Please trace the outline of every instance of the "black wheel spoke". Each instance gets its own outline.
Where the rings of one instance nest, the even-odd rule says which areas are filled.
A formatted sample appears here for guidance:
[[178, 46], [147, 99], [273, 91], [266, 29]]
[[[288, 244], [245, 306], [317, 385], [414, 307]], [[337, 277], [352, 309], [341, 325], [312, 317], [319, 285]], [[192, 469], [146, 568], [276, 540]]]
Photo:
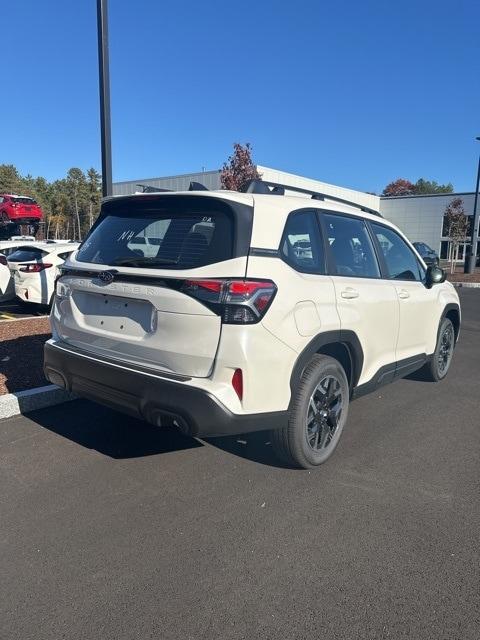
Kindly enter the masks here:
[[307, 440], [310, 447], [317, 452], [327, 448], [330, 444], [339, 425], [343, 406], [343, 396], [340, 382], [336, 377], [329, 375], [322, 379], [317, 386], [311, 396], [308, 407], [306, 420]]

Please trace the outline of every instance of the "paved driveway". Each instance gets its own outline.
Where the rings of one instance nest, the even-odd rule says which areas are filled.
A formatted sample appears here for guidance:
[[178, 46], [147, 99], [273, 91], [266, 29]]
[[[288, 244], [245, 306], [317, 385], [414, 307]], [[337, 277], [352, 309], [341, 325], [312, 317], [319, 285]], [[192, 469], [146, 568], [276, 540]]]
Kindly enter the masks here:
[[335, 456], [319, 470], [310, 473], [283, 468], [273, 458], [266, 434], [201, 443], [170, 432], [166, 433], [87, 402], [80, 401], [0, 423], [0, 639], [206, 639], [353, 639], [476, 640], [480, 637], [479, 603], [480, 475], [480, 291], [463, 291], [464, 324], [450, 377], [440, 385], [406, 379], [352, 404], [349, 424]]

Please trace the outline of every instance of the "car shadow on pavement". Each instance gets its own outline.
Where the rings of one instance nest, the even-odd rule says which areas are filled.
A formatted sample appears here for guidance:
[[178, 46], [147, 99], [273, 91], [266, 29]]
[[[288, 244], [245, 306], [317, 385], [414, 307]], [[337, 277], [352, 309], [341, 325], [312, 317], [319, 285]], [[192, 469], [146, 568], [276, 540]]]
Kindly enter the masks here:
[[412, 381], [434, 383], [434, 382], [429, 376], [427, 372], [422, 368], [406, 376], [405, 375], [405, 379]]
[[262, 464], [277, 467], [286, 467], [275, 455], [272, 449], [268, 432], [258, 432], [240, 435], [211, 438], [200, 440], [184, 435], [174, 427], [156, 427], [136, 418], [119, 413], [99, 404], [84, 400], [77, 400], [56, 406], [31, 412], [27, 416], [29, 420], [54, 433], [70, 440], [88, 449], [95, 450], [104, 455], [116, 459], [125, 459], [157, 455], [202, 447], [204, 442], [229, 454]]
[[176, 429], [169, 427], [155, 427], [135, 418], [116, 412], [98, 404], [83, 400], [76, 400], [61, 405], [28, 413], [27, 417], [44, 428], [89, 449], [95, 450], [102, 454], [115, 459], [124, 459], [151, 456], [204, 446], [199, 441], [183, 435]]
[[279, 459], [275, 454], [271, 444], [270, 434], [267, 430], [239, 435], [210, 438], [204, 438], [205, 442], [230, 454], [261, 464], [278, 468], [292, 468]]

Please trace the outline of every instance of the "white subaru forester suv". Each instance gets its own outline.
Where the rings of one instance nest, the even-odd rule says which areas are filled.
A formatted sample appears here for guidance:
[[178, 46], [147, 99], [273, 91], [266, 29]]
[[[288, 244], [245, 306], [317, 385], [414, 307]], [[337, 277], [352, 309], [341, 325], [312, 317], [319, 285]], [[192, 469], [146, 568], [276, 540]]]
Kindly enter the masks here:
[[[157, 425], [173, 424], [194, 437], [217, 436], [269, 429], [278, 454], [294, 467], [311, 468], [323, 463], [334, 451], [346, 422], [350, 400], [423, 367], [429, 379], [440, 380], [447, 374], [460, 328], [461, 315], [458, 295], [439, 267], [427, 267], [403, 233], [377, 213], [334, 198], [287, 187], [259, 181], [252, 181], [243, 193], [200, 190], [112, 197], [104, 200], [100, 216], [81, 246], [62, 267], [51, 315], [52, 337], [45, 346], [45, 374], [52, 383]], [[141, 250], [148, 243], [148, 254]]]

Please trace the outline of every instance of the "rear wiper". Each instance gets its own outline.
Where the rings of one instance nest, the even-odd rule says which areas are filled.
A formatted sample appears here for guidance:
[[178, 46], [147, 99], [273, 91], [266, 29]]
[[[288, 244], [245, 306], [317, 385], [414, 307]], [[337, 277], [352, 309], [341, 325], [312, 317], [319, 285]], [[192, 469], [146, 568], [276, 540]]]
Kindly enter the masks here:
[[115, 261], [116, 262], [111, 265], [134, 266], [147, 264], [155, 266], [170, 265], [174, 265], [178, 264], [178, 258], [177, 260], [165, 258], [145, 257], [139, 256], [134, 258], [126, 258]]

